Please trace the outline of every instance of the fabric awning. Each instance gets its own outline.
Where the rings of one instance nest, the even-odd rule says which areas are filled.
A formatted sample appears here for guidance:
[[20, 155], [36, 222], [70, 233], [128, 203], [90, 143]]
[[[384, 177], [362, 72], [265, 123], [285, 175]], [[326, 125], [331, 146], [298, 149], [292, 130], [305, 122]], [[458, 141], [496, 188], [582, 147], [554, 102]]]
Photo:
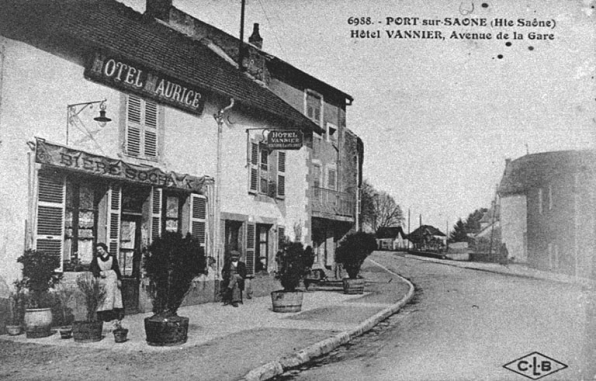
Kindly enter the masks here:
[[179, 174], [173, 171], [165, 172], [159, 168], [145, 165], [132, 164], [119, 159], [115, 159], [93, 154], [56, 144], [50, 143], [41, 138], [36, 138], [36, 162], [45, 165], [116, 180], [126, 181], [164, 188], [177, 189], [204, 194], [206, 185], [213, 182], [213, 178], [209, 176], [198, 177], [186, 174]]

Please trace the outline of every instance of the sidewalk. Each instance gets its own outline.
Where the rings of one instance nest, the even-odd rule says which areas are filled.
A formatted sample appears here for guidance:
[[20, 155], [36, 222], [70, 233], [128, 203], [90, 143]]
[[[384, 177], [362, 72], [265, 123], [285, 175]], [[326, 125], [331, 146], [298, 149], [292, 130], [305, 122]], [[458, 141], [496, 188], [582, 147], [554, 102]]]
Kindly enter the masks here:
[[146, 344], [143, 319], [151, 314], [128, 315], [123, 321], [123, 325], [129, 329], [128, 342], [116, 344], [111, 333], [104, 328], [104, 339], [95, 343], [75, 343], [72, 339], [63, 341], [57, 333], [49, 337], [40, 339], [26, 339], [25, 335], [15, 336], [1, 335], [0, 339], [51, 346], [103, 350], [132, 357], [139, 354], [146, 356], [158, 355], [162, 358], [174, 358], [178, 361], [192, 362], [192, 368], [202, 370], [192, 378], [202, 380], [265, 380], [328, 352], [372, 328], [379, 322], [398, 311], [413, 295], [413, 285], [372, 260], [366, 260], [362, 273], [367, 282], [364, 295], [346, 295], [338, 291], [310, 291], [305, 293], [302, 311], [298, 313], [276, 313], [272, 311], [271, 297], [260, 297], [246, 300], [238, 308], [212, 303], [180, 308], [177, 314], [190, 318], [188, 341], [184, 345], [172, 347], [153, 347]]
[[520, 264], [514, 264], [502, 265], [494, 263], [471, 262], [432, 258], [419, 256], [405, 253], [405, 257], [425, 261], [434, 262], [457, 267], [502, 274], [504, 275], [515, 276], [567, 283], [580, 285], [587, 288], [596, 289], [596, 281], [589, 279], [576, 277], [564, 274], [556, 273], [534, 269]]

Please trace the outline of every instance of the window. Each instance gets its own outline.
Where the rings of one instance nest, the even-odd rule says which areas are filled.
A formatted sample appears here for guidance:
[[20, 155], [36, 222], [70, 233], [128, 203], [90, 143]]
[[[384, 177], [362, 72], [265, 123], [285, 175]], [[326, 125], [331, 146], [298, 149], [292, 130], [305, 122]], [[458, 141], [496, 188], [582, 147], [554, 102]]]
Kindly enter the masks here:
[[126, 99], [126, 112], [125, 153], [130, 156], [156, 161], [158, 157], [158, 145], [159, 111], [157, 103], [145, 100], [135, 95], [128, 95]]
[[250, 142], [249, 175], [249, 193], [262, 194], [271, 197], [283, 198], [285, 195], [285, 177], [286, 153], [282, 151], [269, 151], [265, 145], [254, 142]]
[[305, 115], [316, 123], [320, 125], [322, 118], [322, 96], [312, 91], [308, 90], [307, 89], [305, 97]]
[[540, 188], [538, 190], [538, 213], [541, 214], [543, 213], [543, 190], [544, 189]]
[[337, 142], [338, 138], [338, 127], [331, 123], [327, 123], [326, 125], [327, 129], [326, 128], [327, 139], [328, 141]]
[[331, 167], [333, 168], [328, 168], [327, 184], [327, 188], [329, 189], [336, 190], [337, 188], [337, 178], [336, 174], [337, 172], [335, 167]]
[[98, 205], [101, 195], [97, 193], [97, 187], [90, 183], [83, 183], [75, 180], [67, 179], [66, 183], [65, 216], [64, 222], [65, 226], [64, 256], [65, 268], [69, 262], [75, 263], [78, 261], [83, 264], [90, 264], [93, 257], [93, 248], [97, 230]]
[[191, 194], [190, 217], [190, 232], [192, 236], [198, 238], [201, 246], [205, 247], [206, 237], [206, 197], [202, 195], [195, 194]]
[[315, 196], [317, 196], [320, 194], [321, 182], [321, 165], [319, 164], [314, 164], [313, 167], [313, 187], [315, 192]]
[[61, 267], [56, 270], [63, 271], [75, 270], [78, 265], [89, 265], [93, 257], [94, 246], [97, 241], [98, 213], [100, 200], [106, 192], [107, 187], [100, 184], [51, 172], [40, 172], [38, 178], [38, 195], [36, 233], [36, 249], [49, 255], [61, 257]]
[[277, 197], [281, 198], [285, 197], [285, 183], [286, 161], [286, 152], [282, 151], [278, 151], [278, 162], [277, 173], [278, 171], [277, 180], [278, 178], [277, 185]]

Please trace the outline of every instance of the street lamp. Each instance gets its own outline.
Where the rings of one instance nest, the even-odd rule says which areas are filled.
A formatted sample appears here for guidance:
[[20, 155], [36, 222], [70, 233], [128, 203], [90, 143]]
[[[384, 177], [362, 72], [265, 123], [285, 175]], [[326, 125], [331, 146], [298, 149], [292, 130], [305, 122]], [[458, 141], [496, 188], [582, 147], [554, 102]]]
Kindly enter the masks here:
[[99, 115], [93, 119], [98, 123], [100, 127], [105, 127], [106, 123], [111, 121], [111, 118], [106, 117], [107, 99], [102, 100], [72, 104], [67, 104], [67, 114], [66, 137], [66, 143], [68, 146], [69, 138], [69, 126], [75, 123], [76, 120], [81, 120], [77, 117], [82, 111], [88, 107], [93, 109], [93, 105], [98, 104], [100, 109]]

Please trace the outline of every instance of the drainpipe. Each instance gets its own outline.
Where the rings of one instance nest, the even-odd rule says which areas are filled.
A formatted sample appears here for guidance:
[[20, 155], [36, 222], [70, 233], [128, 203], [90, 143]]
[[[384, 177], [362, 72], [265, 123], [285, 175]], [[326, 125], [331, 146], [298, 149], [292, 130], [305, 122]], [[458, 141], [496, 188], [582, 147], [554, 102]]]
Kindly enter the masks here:
[[234, 99], [230, 99], [230, 104], [213, 115], [218, 125], [217, 138], [216, 167], [215, 190], [215, 211], [214, 215], [215, 219], [214, 236], [214, 252], [216, 260], [216, 264], [217, 274], [219, 274], [220, 270], [221, 259], [223, 258], [222, 252], [220, 224], [221, 226], [221, 206], [220, 202], [221, 198], [221, 169], [222, 133], [224, 116], [225, 112], [232, 108], [234, 105]]

